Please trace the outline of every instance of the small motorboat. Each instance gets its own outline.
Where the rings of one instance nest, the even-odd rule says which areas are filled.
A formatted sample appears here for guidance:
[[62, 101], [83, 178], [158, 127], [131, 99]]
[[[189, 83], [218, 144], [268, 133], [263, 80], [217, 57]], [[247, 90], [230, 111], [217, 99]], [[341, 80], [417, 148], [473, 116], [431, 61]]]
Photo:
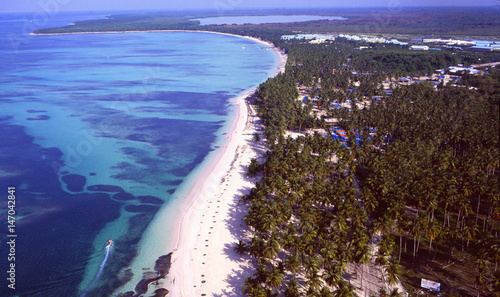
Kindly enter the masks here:
[[108, 247], [112, 245], [113, 244], [112, 240], [108, 240], [107, 244], [105, 245]]

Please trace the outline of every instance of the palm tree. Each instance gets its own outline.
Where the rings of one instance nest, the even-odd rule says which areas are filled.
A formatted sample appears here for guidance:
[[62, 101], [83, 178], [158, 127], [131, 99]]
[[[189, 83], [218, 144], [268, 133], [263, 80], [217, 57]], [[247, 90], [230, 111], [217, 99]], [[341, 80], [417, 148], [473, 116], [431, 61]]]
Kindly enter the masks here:
[[301, 270], [302, 266], [299, 255], [295, 253], [294, 252], [287, 260], [286, 258], [285, 265], [286, 269], [295, 274], [296, 273], [297, 273]]
[[389, 295], [389, 297], [403, 297], [403, 294], [399, 292], [398, 288], [394, 288], [396, 289], [393, 289]]
[[257, 283], [265, 283], [266, 281], [269, 277], [270, 273], [268, 269], [263, 264], [259, 264], [258, 268], [257, 266], [257, 271], [255, 274], [255, 279]]
[[[399, 235], [400, 240], [398, 261], [401, 261], [402, 247], [402, 238], [404, 234], [406, 234], [410, 226], [409, 222], [410, 220], [408, 216], [403, 213], [398, 217], [396, 227], [397, 225], [397, 232]], [[404, 236], [405, 240], [405, 254], [406, 252], [406, 236]]]
[[270, 239], [267, 242], [264, 246], [263, 256], [269, 259], [273, 259], [277, 256], [280, 249], [280, 245], [278, 239], [277, 233], [273, 232]]
[[[361, 83], [358, 92], [372, 93], [378, 79], [387, 73], [354, 79], [347, 68], [332, 75], [332, 69], [340, 69], [348, 57], [353, 56], [350, 66], [362, 69], [366, 68], [360, 60], [371, 56], [354, 57], [352, 46], [342, 43], [310, 51], [308, 45], [287, 45], [290, 57], [286, 73], [269, 80], [259, 87], [256, 101], [266, 127], [265, 133], [271, 151], [266, 155], [267, 161], [263, 164], [264, 178], [248, 196], [250, 210], [245, 222], [256, 231], [249, 244], [252, 256], [267, 269], [278, 255], [283, 255], [286, 270], [295, 273], [300, 272], [304, 261], [309, 284], [317, 282], [319, 273], [331, 291], [337, 283], [341, 288], [338, 265], [345, 265], [348, 259], [361, 266], [368, 252], [364, 251], [365, 237], [359, 230], [368, 227], [383, 237], [378, 252], [377, 263], [383, 264], [391, 282], [397, 281], [398, 269], [393, 240], [399, 235], [399, 260], [408, 236], [413, 238], [413, 261], [417, 258], [421, 239], [429, 240], [429, 258], [433, 249], [437, 255], [438, 248], [451, 246], [451, 255], [459, 234], [464, 235], [461, 247], [488, 251], [476, 265], [487, 267], [500, 259], [495, 249], [482, 247], [478, 239], [491, 236], [496, 239], [500, 217], [500, 204], [497, 185], [499, 160], [498, 155], [498, 104], [491, 102], [490, 93], [479, 94], [465, 88], [458, 90], [444, 89], [437, 92], [423, 84], [394, 89], [392, 94], [362, 110], [329, 110], [329, 114], [339, 119], [339, 125], [350, 133], [351, 129], [365, 130], [362, 147], [346, 148], [329, 137], [325, 139], [318, 134], [294, 140], [281, 136], [286, 128], [304, 128], [321, 125], [310, 113], [311, 104], [305, 108], [297, 100], [296, 82], [313, 86], [311, 94], [320, 96], [325, 105], [332, 99], [344, 101], [347, 96], [354, 101], [358, 96], [347, 91], [355, 79]], [[259, 282], [252, 295], [272, 292], [271, 288], [263, 288]], [[417, 210], [413, 219], [404, 217], [410, 207]], [[376, 134], [368, 141], [368, 127], [376, 127]], [[359, 198], [353, 184], [354, 177], [360, 180]], [[320, 291], [310, 284], [309, 293], [319, 295]], [[483, 237], [477, 225], [483, 216]], [[375, 150], [364, 143], [377, 144], [381, 149]], [[335, 163], [329, 162], [334, 153], [340, 159]], [[401, 68], [393, 71], [402, 74], [410, 70]], [[316, 83], [321, 80], [322, 89], [316, 88]], [[410, 227], [404, 223], [410, 220], [414, 221]], [[498, 242], [487, 240], [490, 246]], [[434, 242], [440, 238], [440, 245]]]
[[257, 132], [256, 131], [253, 135], [253, 141], [255, 142], [259, 142], [261, 139], [260, 134]]
[[429, 258], [431, 253], [432, 247], [432, 243], [435, 237], [436, 238], [438, 236], [441, 230], [441, 228], [440, 224], [437, 223], [439, 222], [429, 222], [428, 232], [429, 238]]
[[287, 297], [299, 297], [300, 295], [299, 283], [298, 282], [295, 278], [293, 278], [286, 284], [286, 288], [284, 292], [284, 296]]
[[478, 231], [478, 226], [476, 225], [470, 226], [466, 225], [463, 229], [463, 234], [467, 240], [466, 249], [468, 252], [470, 240], [474, 238], [475, 235]]
[[334, 263], [330, 265], [325, 269], [326, 271], [323, 275], [323, 279], [325, 280], [326, 284], [330, 286], [331, 287], [338, 285], [339, 283], [343, 281], [342, 272], [343, 274], [343, 269], [339, 263]]
[[249, 278], [245, 278], [245, 281], [243, 285], [243, 292], [245, 295], [254, 296], [266, 296], [262, 294], [263, 292], [262, 287], [261, 287], [256, 279], [252, 277], [247, 277]]
[[327, 287], [323, 287], [320, 292], [319, 295], [319, 297], [334, 297], [334, 295]]
[[317, 256], [315, 255], [311, 255], [313, 256], [308, 256], [304, 261], [304, 268], [306, 271], [306, 273], [310, 273], [317, 272], [319, 269], [319, 260]]
[[263, 239], [259, 236], [254, 236], [251, 241], [249, 250], [251, 255], [255, 256], [253, 257], [259, 258], [263, 257], [264, 253], [265, 243]]
[[309, 287], [306, 293], [306, 296], [318, 296], [319, 293], [318, 290], [317, 290], [313, 287]]
[[240, 239], [234, 248], [234, 249], [238, 254], [242, 254], [246, 252], [247, 250], [247, 246], [245, 242]]
[[493, 272], [492, 288], [491, 288], [495, 297], [500, 297], [500, 270], [497, 271], [496, 270], [494, 274]]
[[358, 297], [358, 296], [355, 292], [355, 287], [350, 283], [344, 281], [340, 283], [337, 289], [334, 293], [334, 296], [337, 297]]
[[283, 273], [278, 269], [274, 267], [273, 268], [271, 272], [268, 277], [267, 281], [269, 285], [273, 288], [276, 288], [281, 286], [283, 282]]
[[377, 222], [375, 225], [376, 230], [378, 230], [382, 235], [389, 234], [394, 223], [391, 219], [386, 216], [384, 216], [378, 221]]
[[491, 251], [493, 255], [492, 260], [496, 261], [495, 262], [495, 267], [494, 271], [497, 272], [498, 265], [498, 261], [500, 261], [500, 242], [498, 239], [496, 243], [491, 245]]
[[362, 196], [366, 197], [365, 198], [364, 203], [366, 210], [370, 212], [374, 212], [378, 205], [378, 201], [374, 195], [370, 192]]
[[356, 264], [361, 267], [361, 274], [360, 284], [361, 288], [363, 286], [364, 270], [364, 265], [370, 263], [371, 259], [370, 245], [365, 244], [364, 245], [358, 248], [354, 259]]
[[378, 292], [379, 293], [379, 297], [388, 297], [388, 293], [387, 292], [384, 288], [380, 288]]
[[459, 228], [461, 221], [462, 218], [468, 216], [471, 211], [472, 213], [472, 208], [470, 204], [470, 201], [464, 198], [458, 201], [458, 207], [459, 211], [457, 215], [457, 229]]
[[324, 247], [320, 250], [320, 254], [322, 258], [322, 266], [326, 267], [330, 265], [335, 259], [336, 261], [336, 254], [337, 246], [334, 242], [330, 240], [326, 240], [325, 244], [324, 242]]
[[401, 266], [398, 261], [394, 258], [391, 258], [391, 259], [385, 269], [386, 274], [387, 273], [389, 280], [389, 282], [391, 285], [395, 285], [398, 280], [398, 278], [401, 274], [402, 273]]
[[319, 275], [317, 270], [312, 270], [306, 274], [307, 279], [306, 283], [309, 287], [311, 289], [315, 290], [315, 291], [320, 289], [322, 287], [323, 283], [321, 278]]

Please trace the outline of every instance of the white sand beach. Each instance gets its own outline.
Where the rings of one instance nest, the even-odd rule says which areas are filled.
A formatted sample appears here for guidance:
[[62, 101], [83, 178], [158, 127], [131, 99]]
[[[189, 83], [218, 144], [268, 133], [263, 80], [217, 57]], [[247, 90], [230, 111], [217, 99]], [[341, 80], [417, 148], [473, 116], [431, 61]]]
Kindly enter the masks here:
[[[256, 90], [249, 90], [236, 99], [237, 109], [235, 117], [227, 134], [227, 139], [219, 153], [206, 168], [187, 195], [175, 221], [172, 243], [167, 252], [173, 251], [171, 268], [168, 277], [158, 285], [171, 291], [168, 296], [240, 296], [244, 277], [248, 277], [248, 262], [234, 252], [233, 248], [238, 241], [247, 237], [248, 233], [245, 225], [242, 220], [246, 212], [246, 207], [237, 204], [241, 196], [248, 193], [256, 181], [247, 177], [245, 171], [251, 159], [256, 157], [265, 150], [263, 141], [256, 144], [253, 140], [253, 133], [258, 130], [255, 112], [244, 100]], [[251, 38], [274, 49], [280, 57], [280, 64], [276, 73], [283, 72], [287, 58], [285, 54], [274, 48], [272, 44], [257, 39]]]
[[[200, 171], [195, 173], [197, 180], [189, 183], [190, 189], [181, 188], [175, 194], [181, 201], [173, 207], [165, 210], [146, 232], [142, 245], [147, 245], [151, 240], [165, 242], [165, 251], [149, 250], [155, 254], [149, 255], [143, 251], [134, 262], [132, 270], [148, 272], [150, 267], [145, 268], [151, 260], [173, 251], [170, 271], [167, 277], [150, 286], [148, 293], [160, 288], [165, 288], [171, 292], [167, 296], [241, 296], [244, 279], [253, 273], [249, 271], [249, 262], [236, 253], [233, 248], [239, 239], [249, 239], [250, 235], [243, 220], [247, 210], [245, 206], [238, 205], [241, 196], [247, 194], [257, 181], [247, 177], [245, 171], [251, 159], [259, 157], [265, 152], [264, 141], [257, 143], [253, 142], [253, 133], [259, 131], [256, 114], [245, 99], [254, 93], [256, 89], [250, 89], [232, 100], [236, 106], [235, 115], [226, 134], [227, 138], [217, 150], [214, 157], [200, 167]], [[265, 45], [276, 52], [279, 58], [279, 64], [274, 75], [284, 71], [287, 59], [286, 54], [271, 43], [252, 37], [216, 32], [196, 30], [152, 30], [150, 31], [121, 31], [36, 34], [31, 35], [98, 34], [145, 32], [170, 32], [175, 31], [230, 35], [237, 37], [250, 39]], [[125, 291], [133, 291], [138, 279], [134, 279], [121, 288]], [[171, 231], [164, 228], [171, 223], [162, 223], [164, 219], [170, 221], [175, 217]], [[137, 274], [136, 278], [141, 278], [142, 274]]]

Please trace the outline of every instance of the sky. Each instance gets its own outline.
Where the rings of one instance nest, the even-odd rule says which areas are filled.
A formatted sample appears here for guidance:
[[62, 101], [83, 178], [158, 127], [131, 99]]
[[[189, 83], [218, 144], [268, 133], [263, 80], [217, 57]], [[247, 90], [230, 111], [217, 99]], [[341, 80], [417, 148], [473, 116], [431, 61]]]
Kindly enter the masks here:
[[352, 0], [348, 1], [342, 0], [4, 0], [0, 6], [0, 13], [9, 12], [34, 12], [43, 11], [47, 12], [72, 11], [105, 11], [128, 10], [187, 10], [194, 9], [223, 10], [257, 8], [301, 8], [305, 7], [309, 8], [336, 7], [385, 7], [390, 8], [408, 6], [496, 6], [500, 5], [500, 0]]

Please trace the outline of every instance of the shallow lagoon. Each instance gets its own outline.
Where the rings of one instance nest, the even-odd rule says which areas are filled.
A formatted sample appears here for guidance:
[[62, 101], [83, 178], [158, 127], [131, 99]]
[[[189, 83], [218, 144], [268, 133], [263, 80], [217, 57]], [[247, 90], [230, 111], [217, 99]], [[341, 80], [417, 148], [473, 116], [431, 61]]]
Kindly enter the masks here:
[[[277, 58], [273, 51], [259, 43], [239, 37], [207, 33], [181, 32], [31, 36], [16, 49], [5, 43], [0, 48], [2, 89], [0, 95], [0, 128], [3, 136], [0, 140], [1, 188], [16, 186], [18, 197], [18, 235], [22, 242], [19, 246], [17, 294], [33, 296], [78, 296], [85, 291], [90, 296], [101, 293], [107, 295], [129, 277], [122, 272], [140, 252], [156, 251], [158, 247], [140, 247], [141, 239], [158, 210], [173, 201], [172, 193], [185, 182], [187, 177], [222, 140], [226, 125], [233, 114], [232, 98], [250, 88], [254, 87], [271, 75], [277, 64]], [[22, 17], [0, 24], [1, 39], [8, 40], [7, 34], [21, 33]], [[94, 281], [104, 256], [104, 244], [111, 238], [115, 243], [100, 278]], [[6, 296], [6, 284], [4, 278], [0, 283], [0, 295]]]

